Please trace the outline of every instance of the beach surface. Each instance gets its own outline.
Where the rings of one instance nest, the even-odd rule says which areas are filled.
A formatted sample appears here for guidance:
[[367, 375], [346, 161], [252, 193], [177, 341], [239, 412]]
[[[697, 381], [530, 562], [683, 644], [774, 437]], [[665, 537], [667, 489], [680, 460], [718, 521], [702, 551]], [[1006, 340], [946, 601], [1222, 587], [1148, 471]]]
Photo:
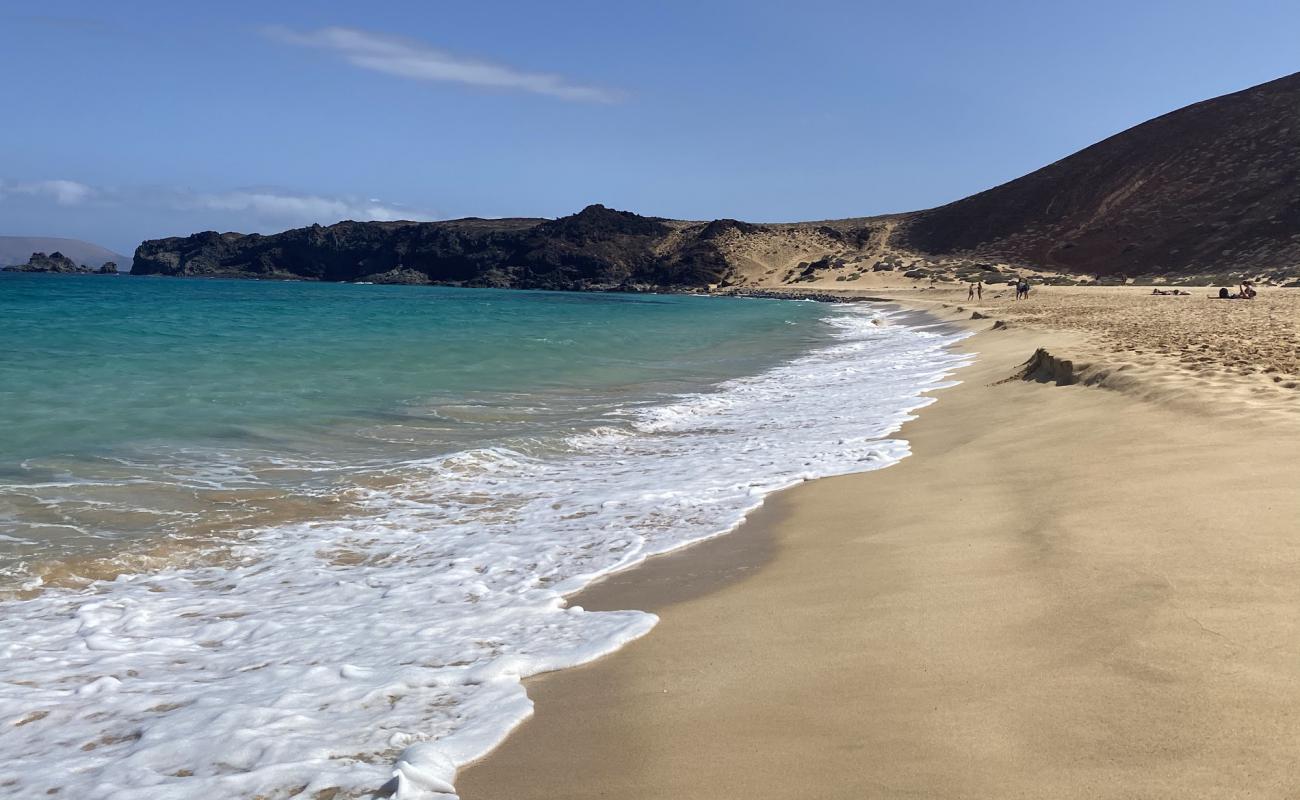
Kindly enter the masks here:
[[549, 798], [1180, 797], [1293, 797], [1300, 793], [1300, 621], [1300, 394], [1294, 387], [1299, 292], [1273, 289], [1257, 304], [1150, 295], [1146, 289], [1042, 288], [1021, 305], [987, 288], [982, 303], [965, 303], [965, 290], [868, 289], [977, 331], [960, 346], [980, 356], [902, 430], [915, 455], [886, 470], [805, 483], [774, 496], [736, 532], [611, 577], [570, 600], [589, 609], [645, 609], [662, 617], [655, 630], [605, 660], [529, 680], [536, 713], [489, 757], [461, 771], [456, 785], [464, 800]]

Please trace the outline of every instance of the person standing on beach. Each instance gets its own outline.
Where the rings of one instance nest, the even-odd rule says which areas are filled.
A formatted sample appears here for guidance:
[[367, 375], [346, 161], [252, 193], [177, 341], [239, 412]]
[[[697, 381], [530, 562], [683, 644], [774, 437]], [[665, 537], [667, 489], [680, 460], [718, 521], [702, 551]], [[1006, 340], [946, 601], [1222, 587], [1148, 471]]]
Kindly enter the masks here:
[[1020, 300], [1022, 299], [1027, 300], [1030, 289], [1030, 286], [1028, 282], [1025, 278], [1021, 277], [1017, 282], [1015, 299]]

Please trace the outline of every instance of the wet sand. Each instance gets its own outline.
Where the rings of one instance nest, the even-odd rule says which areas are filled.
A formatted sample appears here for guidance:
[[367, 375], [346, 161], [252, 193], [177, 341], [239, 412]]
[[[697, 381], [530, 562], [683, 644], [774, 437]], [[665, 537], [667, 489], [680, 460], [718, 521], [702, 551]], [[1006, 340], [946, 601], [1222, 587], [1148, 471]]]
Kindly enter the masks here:
[[[1300, 401], [1267, 374], [1156, 363], [1147, 369], [1085, 325], [1028, 317], [1028, 305], [1015, 313], [988, 308], [1012, 327], [991, 331], [992, 319], [971, 321], [981, 332], [963, 345], [981, 357], [902, 430], [915, 455], [887, 470], [802, 484], [775, 497], [735, 533], [614, 576], [571, 601], [589, 608], [643, 608], [662, 615], [658, 628], [609, 658], [528, 682], [537, 713], [487, 759], [462, 771], [457, 786], [465, 800], [549, 798], [722, 798], [1293, 797], [1300, 793], [1300, 616]], [[1064, 386], [1017, 379], [1021, 365], [1038, 348], [1105, 365], [1094, 384]], [[971, 316], [943, 297], [921, 302], [955, 319]]]

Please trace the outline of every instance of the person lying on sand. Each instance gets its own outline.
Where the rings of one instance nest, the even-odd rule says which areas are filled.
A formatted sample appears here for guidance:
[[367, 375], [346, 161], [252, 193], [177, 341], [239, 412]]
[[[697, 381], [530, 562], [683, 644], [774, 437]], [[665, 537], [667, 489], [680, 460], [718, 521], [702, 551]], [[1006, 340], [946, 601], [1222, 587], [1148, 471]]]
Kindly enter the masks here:
[[1210, 299], [1254, 299], [1257, 295], [1257, 291], [1247, 282], [1240, 285], [1238, 293], [1231, 293], [1229, 289], [1225, 287], [1219, 289], [1217, 295], [1211, 295]]
[[1178, 289], [1168, 290], [1168, 291], [1155, 288], [1152, 292], [1153, 295], [1176, 296], [1190, 296], [1190, 292], [1186, 292]]
[[1250, 281], [1243, 281], [1239, 288], [1238, 293], [1231, 293], [1229, 289], [1225, 287], [1221, 287], [1218, 291], [1217, 295], [1210, 295], [1211, 299], [1253, 299], [1257, 296], [1257, 292]]

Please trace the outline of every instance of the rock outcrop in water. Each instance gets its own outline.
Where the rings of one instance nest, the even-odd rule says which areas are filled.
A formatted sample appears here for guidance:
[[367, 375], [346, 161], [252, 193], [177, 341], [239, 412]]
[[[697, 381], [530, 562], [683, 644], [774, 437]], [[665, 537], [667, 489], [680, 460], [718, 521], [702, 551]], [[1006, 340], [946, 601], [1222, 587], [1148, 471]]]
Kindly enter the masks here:
[[[216, 276], [563, 289], [723, 287], [852, 281], [873, 271], [901, 271], [906, 278], [1002, 281], [1021, 267], [1108, 277], [1160, 273], [1170, 277], [1227, 273], [1282, 276], [1300, 271], [1300, 73], [1250, 89], [1190, 106], [1138, 126], [1015, 181], [936, 209], [889, 216], [791, 224], [751, 224], [728, 219], [693, 222], [641, 216], [596, 205], [560, 219], [468, 219], [440, 222], [344, 222], [264, 236], [209, 232], [142, 243], [135, 253], [134, 274]], [[1007, 272], [989, 262], [1011, 265]]]
[[0, 235], [0, 266], [20, 264], [34, 252], [51, 253], [56, 251], [68, 257], [80, 265], [98, 267], [108, 262], [123, 263], [125, 257], [98, 245], [78, 239], [51, 237], [37, 237]]
[[[6, 267], [4, 271], [48, 273], [92, 273], [100, 271], [84, 265], [79, 266], [71, 259], [57, 251], [52, 253], [33, 252], [26, 264]], [[117, 268], [114, 264], [114, 273]]]

